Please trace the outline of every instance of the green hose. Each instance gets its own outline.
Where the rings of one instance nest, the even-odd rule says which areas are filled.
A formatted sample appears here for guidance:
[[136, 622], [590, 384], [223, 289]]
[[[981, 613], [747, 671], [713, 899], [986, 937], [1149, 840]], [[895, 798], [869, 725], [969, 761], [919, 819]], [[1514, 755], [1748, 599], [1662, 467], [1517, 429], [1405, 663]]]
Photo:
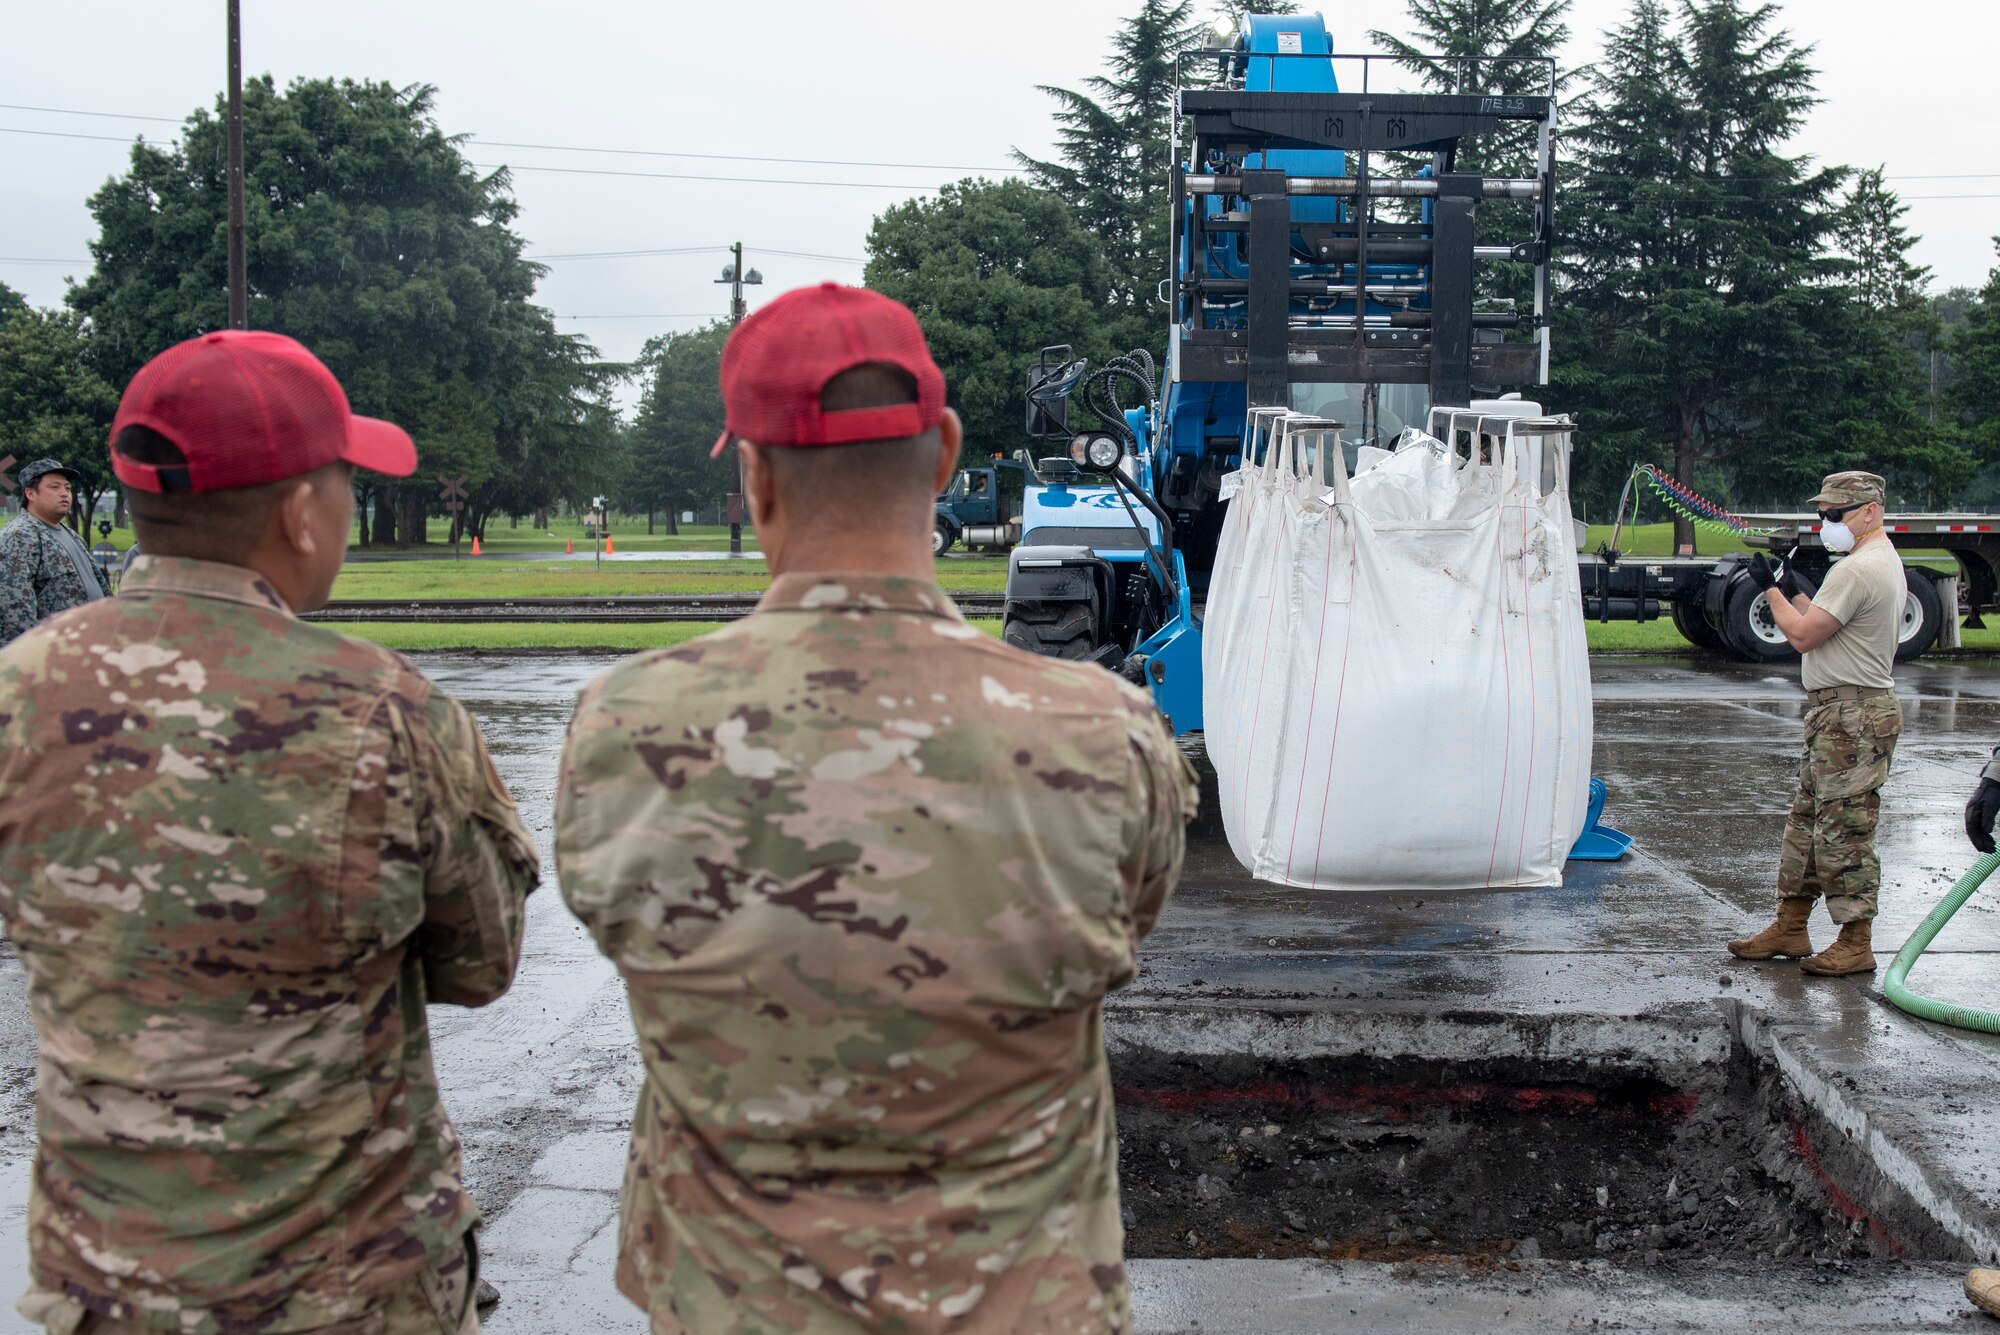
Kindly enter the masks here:
[[1906, 987], [1904, 981], [1915, 963], [1943, 927], [2000, 864], [2000, 851], [1983, 856], [1958, 882], [1908, 939], [1889, 967], [1882, 987], [1891, 1003], [1909, 1014], [1948, 1025], [2000, 1035], [2000, 1012], [1984, 1011], [1939, 1002], [1917, 994]]

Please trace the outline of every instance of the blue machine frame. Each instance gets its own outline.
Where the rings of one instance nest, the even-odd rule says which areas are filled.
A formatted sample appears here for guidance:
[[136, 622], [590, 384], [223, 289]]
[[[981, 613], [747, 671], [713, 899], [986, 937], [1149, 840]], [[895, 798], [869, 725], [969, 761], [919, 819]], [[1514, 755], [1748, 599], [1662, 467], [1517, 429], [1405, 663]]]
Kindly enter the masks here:
[[[1116, 439], [1129, 496], [1101, 475], [1060, 471], [1029, 487], [1022, 514], [1025, 567], [1089, 563], [1099, 572], [1147, 569], [1152, 592], [1142, 617], [1113, 617], [1120, 643], [1091, 645], [1092, 656], [1146, 683], [1178, 733], [1203, 728], [1199, 607], [1205, 596], [1221, 520], [1220, 477], [1238, 464], [1250, 407], [1288, 407], [1343, 421], [1360, 440], [1392, 437], [1403, 424], [1420, 425], [1430, 402], [1470, 405], [1472, 384], [1519, 385], [1546, 381], [1547, 270], [1553, 189], [1553, 98], [1369, 93], [1369, 57], [1337, 54], [1318, 15], [1248, 15], [1238, 48], [1189, 54], [1184, 61], [1214, 60], [1223, 79], [1184, 82], [1176, 93], [1170, 173], [1173, 308], [1161, 401], [1115, 414], [1082, 396]], [[1524, 124], [1540, 127], [1537, 178], [1492, 180], [1455, 171], [1458, 140]], [[1035, 640], [1025, 629], [1031, 616], [1050, 623], [1059, 597], [1087, 598], [1090, 582], [1072, 579], [1059, 594], [1019, 563], [1009, 584], [1009, 618], [1030, 648], [1074, 654], [1074, 639]], [[1535, 310], [1474, 313], [1474, 258], [1525, 260], [1535, 267]], [[1532, 235], [1511, 247], [1474, 246], [1473, 207], [1482, 199], [1534, 201]], [[1387, 153], [1423, 163], [1405, 178], [1379, 174]], [[1343, 94], [1335, 67], [1358, 68], [1361, 94]], [[1461, 61], [1473, 79], [1492, 61]], [[1387, 388], [1402, 397], [1390, 413]]]

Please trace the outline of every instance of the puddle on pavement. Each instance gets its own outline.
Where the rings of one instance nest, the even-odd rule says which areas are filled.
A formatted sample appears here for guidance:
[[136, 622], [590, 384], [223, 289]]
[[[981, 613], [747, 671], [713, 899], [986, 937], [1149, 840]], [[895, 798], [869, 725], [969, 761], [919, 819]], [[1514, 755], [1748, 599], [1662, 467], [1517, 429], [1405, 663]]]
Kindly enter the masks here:
[[1727, 1038], [1727, 1019], [1712, 1011], [1713, 1042], [1674, 1045], [1657, 1058], [1624, 1040], [1597, 1054], [1563, 1042], [1564, 1056], [1506, 1051], [1494, 1028], [1527, 1024], [1516, 1017], [1460, 1017], [1461, 1035], [1431, 1020], [1423, 1043], [1451, 1057], [1368, 1055], [1366, 1037], [1348, 1051], [1313, 1054], [1296, 1041], [1237, 1054], [1156, 1044], [1129, 1027], [1112, 1046], [1128, 1256], [1164, 1258], [1287, 1257], [1503, 1264], [1537, 1257], [1647, 1266], [1717, 1257], [1836, 1264], [1873, 1258], [1956, 1259], [1957, 1250], [1896, 1202], [1861, 1204], [1883, 1186], [1852, 1146], [1801, 1108], [1779, 1075]]

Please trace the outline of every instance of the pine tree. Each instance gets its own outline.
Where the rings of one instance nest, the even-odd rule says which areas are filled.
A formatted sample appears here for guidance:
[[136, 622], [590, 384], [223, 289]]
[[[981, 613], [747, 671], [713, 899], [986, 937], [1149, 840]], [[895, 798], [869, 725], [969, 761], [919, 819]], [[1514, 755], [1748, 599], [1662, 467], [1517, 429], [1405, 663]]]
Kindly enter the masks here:
[[1968, 443], [1985, 461], [2000, 459], [2000, 266], [1993, 268], [1976, 301], [1966, 308], [1964, 322], [1950, 340], [1956, 378], [1947, 395], [1954, 421]]
[[1831, 401], [1841, 405], [1838, 433], [1889, 480], [1892, 501], [1935, 511], [1972, 477], [1975, 461], [1938, 416], [1930, 385], [1930, 355], [1941, 343], [1942, 324], [1926, 294], [1930, 271], [1909, 258], [1915, 239], [1901, 223], [1908, 209], [1885, 184], [1882, 167], [1860, 172], [1835, 229], [1841, 252], [1853, 267], [1847, 281], [1851, 294], [1849, 337], [1841, 361], [1833, 367]]
[[[1409, 7], [1414, 44], [1377, 29], [1369, 37], [1408, 68], [1420, 74], [1429, 90], [1441, 93], [1468, 92], [1527, 94], [1541, 91], [1547, 80], [1538, 60], [1555, 56], [1570, 32], [1565, 18], [1574, 0], [1410, 0]], [[1482, 58], [1475, 65], [1435, 60], [1433, 56]]]
[[[1636, 0], [1627, 22], [1610, 35], [1573, 136], [1581, 177], [1565, 194], [1567, 335], [1558, 352], [1560, 383], [1590, 424], [1595, 480], [1601, 485], [1664, 448], [1679, 481], [1715, 488], [1752, 459], [1761, 501], [1789, 494], [1826, 472], [1858, 461], [1854, 444], [1829, 438], [1827, 362], [1846, 355], [1850, 314], [1845, 262], [1831, 252], [1845, 171], [1781, 152], [1816, 101], [1807, 53], [1776, 27], [1776, 5], [1747, 8], [1738, 0], [1680, 0], [1673, 28], [1659, 0]], [[1692, 527], [1680, 521], [1675, 541], [1692, 545]]]
[[1060, 161], [1043, 161], [1015, 151], [1031, 182], [1067, 200], [1084, 227], [1101, 239], [1112, 274], [1112, 317], [1121, 346], [1148, 346], [1159, 352], [1166, 318], [1155, 300], [1159, 282], [1168, 276], [1167, 182], [1171, 116], [1179, 53], [1213, 41], [1212, 29], [1195, 19], [1193, 0], [1147, 0], [1114, 38], [1106, 73], [1086, 80], [1086, 92], [1043, 86], [1056, 101]]

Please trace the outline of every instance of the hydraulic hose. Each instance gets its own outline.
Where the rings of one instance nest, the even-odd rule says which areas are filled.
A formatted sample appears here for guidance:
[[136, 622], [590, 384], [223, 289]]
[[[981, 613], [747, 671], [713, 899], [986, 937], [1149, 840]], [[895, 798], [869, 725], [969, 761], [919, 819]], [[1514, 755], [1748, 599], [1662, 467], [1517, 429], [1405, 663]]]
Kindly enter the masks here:
[[1911, 991], [1904, 983], [1914, 964], [1944, 926], [2000, 864], [2000, 851], [1982, 856], [1920, 924], [1889, 965], [1883, 984], [1885, 995], [1897, 1008], [1917, 1017], [1960, 1028], [2000, 1035], [2000, 1012], [1963, 1007], [1933, 1000]]

